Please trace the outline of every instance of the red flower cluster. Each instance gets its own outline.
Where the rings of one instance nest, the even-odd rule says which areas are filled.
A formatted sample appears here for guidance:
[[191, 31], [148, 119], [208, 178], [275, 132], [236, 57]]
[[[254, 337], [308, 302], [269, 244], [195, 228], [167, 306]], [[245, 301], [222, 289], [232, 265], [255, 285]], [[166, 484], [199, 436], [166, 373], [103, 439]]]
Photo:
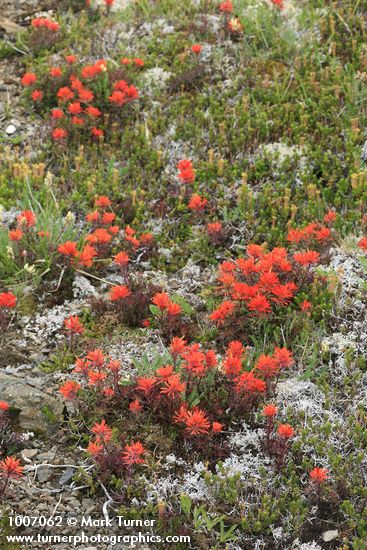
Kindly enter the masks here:
[[310, 479], [317, 484], [321, 484], [325, 483], [328, 479], [328, 473], [329, 473], [327, 469], [318, 467], [314, 467], [310, 472]]
[[112, 301], [118, 301], [123, 300], [130, 296], [131, 292], [129, 288], [124, 285], [117, 285], [111, 288], [109, 295], [109, 300]]
[[216, 236], [222, 232], [223, 228], [222, 224], [219, 222], [215, 222], [211, 223], [208, 223], [207, 226], [207, 231], [210, 236]]
[[[219, 307], [211, 314], [210, 318], [219, 325], [224, 323], [229, 316], [244, 314], [248, 315], [263, 316], [270, 314], [273, 308], [287, 306], [291, 303], [302, 282], [302, 278], [295, 268], [295, 263], [304, 267], [317, 262], [320, 255], [314, 251], [309, 251], [294, 254], [293, 258], [289, 258], [286, 248], [276, 248], [266, 254], [262, 246], [251, 244], [247, 246], [247, 257], [232, 261], [224, 261], [219, 268], [219, 275], [220, 289], [224, 294], [225, 299]], [[296, 280], [298, 276], [300, 283]]]
[[166, 314], [169, 316], [174, 316], [178, 315], [183, 311], [180, 305], [172, 301], [167, 293], [162, 292], [154, 295], [152, 300], [152, 304], [156, 306], [161, 312]]
[[[295, 244], [304, 244], [308, 246], [312, 245], [317, 246], [323, 245], [326, 243], [330, 243], [332, 239], [331, 229], [319, 223], [311, 223], [303, 228], [294, 228], [289, 230], [287, 237], [288, 242]], [[329, 211], [327, 215], [325, 216], [327, 223], [331, 224], [335, 219], [335, 214], [333, 211]]]
[[110, 457], [114, 457], [115, 466], [120, 470], [126, 468], [129, 472], [133, 466], [144, 464], [145, 461], [143, 455], [147, 452], [139, 440], [130, 444], [125, 444], [122, 449], [118, 446], [114, 445], [111, 441], [113, 433], [112, 429], [108, 426], [104, 419], [99, 423], [97, 421], [91, 429], [91, 430], [95, 437], [94, 439], [91, 439], [86, 450], [101, 467], [104, 463], [104, 459]]
[[11, 318], [11, 310], [15, 308], [17, 301], [16, 297], [13, 293], [9, 292], [2, 292], [0, 295], [0, 330], [6, 330], [9, 325]]
[[148, 250], [154, 246], [154, 236], [150, 233], [143, 233], [138, 237], [135, 230], [129, 226], [126, 226], [124, 230], [124, 238], [129, 250], [132, 252], [135, 252], [144, 250]]
[[141, 442], [137, 441], [137, 442], [125, 445], [124, 450], [122, 454], [122, 461], [126, 466], [131, 467], [136, 464], [144, 464], [145, 460], [142, 457], [146, 452]]
[[126, 66], [128, 65], [132, 65], [136, 67], [143, 67], [145, 64], [143, 60], [139, 58], [135, 58], [131, 59], [126, 57], [120, 59], [121, 64]]
[[[100, 399], [106, 398], [110, 398], [119, 393], [120, 370], [121, 366], [119, 361], [112, 360], [99, 349], [95, 349], [87, 353], [85, 357], [76, 359], [74, 371], [75, 374], [81, 374], [86, 385], [93, 390]], [[70, 400], [75, 399], [81, 386], [78, 381], [68, 381], [59, 389], [65, 399]]]
[[21, 241], [24, 235], [24, 232], [27, 232], [28, 229], [34, 227], [36, 223], [36, 218], [33, 212], [29, 210], [23, 210], [17, 217], [17, 225], [16, 229], [10, 230], [8, 234], [10, 241], [16, 242]]
[[[266, 393], [274, 393], [275, 389], [276, 383], [282, 370], [291, 366], [294, 362], [292, 354], [288, 349], [275, 347], [274, 351], [272, 355], [261, 354], [254, 364], [251, 370], [251, 362], [247, 361], [246, 351], [240, 341], [235, 340], [229, 343], [223, 363], [222, 368], [235, 395], [234, 407], [250, 410], [256, 403], [259, 397]], [[276, 411], [270, 409], [266, 411], [266, 415], [275, 414]]]
[[265, 438], [266, 450], [270, 455], [275, 457], [277, 467], [280, 469], [284, 463], [289, 450], [289, 442], [295, 436], [295, 431], [291, 425], [287, 424], [280, 424], [275, 431], [274, 419], [278, 411], [276, 406], [272, 404], [268, 404], [263, 409], [262, 413], [266, 420], [266, 434]]
[[79, 335], [83, 333], [85, 329], [84, 325], [81, 322], [78, 316], [71, 316], [64, 320], [64, 325], [67, 331], [71, 334], [75, 335]]
[[36, 222], [36, 218], [33, 212], [29, 210], [23, 210], [17, 217], [17, 221], [19, 229], [20, 228], [29, 228], [35, 226]]
[[181, 368], [185, 369], [190, 376], [198, 377], [202, 377], [211, 369], [217, 366], [217, 358], [215, 352], [211, 350], [204, 352], [200, 349], [200, 345], [196, 343], [185, 347], [182, 351], [178, 353], [182, 360]]
[[75, 399], [77, 395], [78, 390], [82, 387], [81, 386], [78, 382], [74, 381], [67, 381], [61, 386], [59, 390], [60, 392], [63, 396], [65, 400], [67, 400], [71, 401]]
[[138, 98], [139, 94], [137, 89], [132, 85], [129, 86], [126, 81], [121, 80], [114, 83], [113, 88], [113, 92], [109, 97], [109, 101], [117, 106], [121, 106], [133, 100]]
[[202, 50], [202, 46], [199, 44], [193, 44], [191, 47], [191, 51], [198, 56], [201, 52]]
[[183, 403], [173, 417], [173, 421], [178, 424], [183, 426], [185, 435], [189, 437], [205, 436], [209, 435], [209, 431], [213, 435], [223, 432], [223, 425], [219, 422], [215, 421], [211, 423], [206, 412], [198, 407], [195, 407], [191, 410], [188, 409], [186, 403]]
[[262, 354], [258, 359], [255, 365], [255, 369], [260, 372], [265, 379], [270, 379], [277, 378], [282, 370], [289, 367], [293, 365], [294, 361], [292, 354], [288, 349], [276, 347], [273, 355], [268, 355]]
[[34, 73], [25, 73], [22, 78], [21, 80], [21, 84], [25, 87], [29, 87], [36, 83], [37, 79], [36, 74]]
[[197, 194], [193, 194], [190, 199], [188, 206], [190, 209], [198, 213], [200, 213], [204, 211], [206, 206], [208, 202], [206, 198], [199, 197], [201, 196]]
[[191, 411], [187, 410], [183, 410], [181, 416], [182, 420], [180, 421], [185, 425], [185, 429], [188, 435], [193, 436], [204, 435], [208, 434], [210, 427], [210, 423], [207, 416], [205, 412], [197, 407]]
[[3, 413], [4, 413], [9, 410], [10, 406], [7, 402], [0, 400], [0, 414]]
[[360, 248], [365, 252], [367, 252], [367, 237], [363, 237], [363, 238], [359, 240], [358, 244], [359, 248]]
[[17, 479], [23, 475], [23, 468], [20, 464], [19, 460], [12, 456], [8, 456], [8, 457], [1, 461], [0, 462], [0, 476], [5, 479], [6, 483], [10, 479]]
[[166, 365], [156, 369], [154, 376], [146, 377], [138, 377], [136, 381], [136, 388], [140, 410], [145, 406], [149, 410], [154, 402], [154, 407], [159, 407], [170, 409], [175, 401], [180, 400], [186, 389], [186, 385], [181, 379], [179, 374], [174, 372], [174, 365]]
[[[47, 112], [48, 105], [42, 106], [46, 97], [51, 106], [51, 114], [52, 136], [55, 141], [65, 141], [68, 136], [73, 137], [80, 140], [81, 132], [98, 141], [103, 138], [107, 129], [111, 127], [113, 121], [113, 128], [121, 126], [121, 107], [135, 100], [140, 96], [136, 87], [128, 84], [125, 80], [118, 80], [113, 75], [118, 73], [114, 68], [110, 68], [105, 60], [101, 59], [90, 65], [76, 67], [77, 58], [70, 54], [66, 59], [66, 67], [50, 67], [49, 73], [38, 80], [35, 73], [24, 73], [21, 82], [24, 87], [30, 88], [29, 95], [38, 106]], [[37, 25], [48, 28], [52, 22], [44, 23], [45, 19], [37, 19]], [[106, 106], [106, 87], [109, 91], [109, 107]], [[104, 114], [109, 114], [108, 125], [104, 126]], [[141, 66], [140, 60], [136, 59], [136, 65]], [[37, 82], [37, 89], [33, 88]]]
[[129, 256], [126, 252], [122, 251], [123, 252], [120, 252], [114, 256], [114, 263], [122, 269], [125, 269], [127, 266], [129, 262]]
[[0, 293], [0, 308], [5, 309], [11, 309], [15, 308], [17, 300], [15, 295], [13, 293], [9, 292], [4, 292]]
[[190, 160], [184, 159], [186, 160], [182, 160], [177, 164], [177, 168], [179, 171], [179, 175], [178, 173], [179, 180], [183, 183], [190, 183], [188, 184], [194, 183], [195, 179], [195, 172], [193, 168], [192, 162]]
[[[119, 236], [120, 231], [120, 227], [114, 224], [116, 218], [116, 214], [110, 210], [111, 202], [109, 198], [105, 196], [95, 198], [94, 209], [86, 215], [86, 219], [92, 226], [90, 233], [86, 235], [85, 240], [88, 243], [79, 251], [79, 246], [77, 242], [67, 241], [58, 245], [58, 252], [66, 259], [69, 266], [84, 267], [91, 268], [95, 258], [105, 258], [111, 251], [114, 238]], [[153, 251], [155, 244], [153, 235], [150, 233], [142, 233], [138, 238], [135, 231], [131, 227], [127, 226], [124, 231], [123, 237], [127, 247], [132, 254], [136, 254], [143, 255]], [[126, 271], [126, 267], [129, 261], [129, 255], [124, 250], [114, 256], [114, 263]], [[18, 237], [14, 234], [13, 238]]]
[[69, 266], [89, 268], [93, 265], [94, 259], [106, 256], [109, 252], [112, 244], [113, 237], [117, 235], [120, 229], [118, 225], [111, 225], [114, 221], [116, 217], [115, 213], [106, 210], [111, 206], [110, 198], [103, 196], [95, 198], [95, 210], [87, 214], [86, 218], [88, 222], [92, 224], [92, 231], [84, 238], [87, 242], [79, 252], [78, 247], [78, 243], [69, 241], [64, 242], [58, 246], [58, 252], [66, 259]]
[[233, 5], [231, 1], [227, 0], [223, 2], [222, 2], [219, 7], [220, 11], [226, 13], [232, 13], [233, 11]]
[[279, 8], [280, 10], [284, 9], [284, 0], [271, 0], [273, 4]]
[[71, 315], [66, 319], [64, 321], [64, 326], [67, 332], [69, 342], [71, 351], [74, 349], [74, 345], [78, 337], [84, 332], [85, 328], [81, 322], [78, 316], [76, 314], [75, 316]]
[[60, 26], [57, 22], [49, 20], [49, 19], [40, 17], [42, 18], [36, 18], [32, 20], [31, 24], [33, 28], [40, 29], [40, 28], [45, 29], [54, 33], [58, 32], [60, 30]]

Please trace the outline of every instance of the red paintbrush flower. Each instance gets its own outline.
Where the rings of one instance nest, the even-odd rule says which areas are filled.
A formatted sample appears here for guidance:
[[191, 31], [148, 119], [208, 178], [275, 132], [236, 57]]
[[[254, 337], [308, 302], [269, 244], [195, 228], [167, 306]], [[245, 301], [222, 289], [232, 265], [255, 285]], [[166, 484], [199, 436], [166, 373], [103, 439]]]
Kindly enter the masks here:
[[180, 397], [180, 394], [184, 392], [186, 388], [185, 383], [181, 382], [179, 375], [173, 374], [168, 378], [164, 380], [160, 392], [165, 395], [173, 399]]
[[24, 468], [20, 465], [20, 461], [13, 456], [9, 456], [0, 462], [0, 473], [8, 479], [12, 478], [16, 479], [22, 476]]
[[199, 44], [194, 44], [191, 46], [191, 50], [194, 54], [198, 55], [200, 54], [202, 50], [202, 46]]
[[131, 292], [129, 288], [124, 285], [117, 285], [119, 286], [114, 286], [110, 291], [109, 296], [109, 300], [112, 301], [118, 301], [124, 299], [125, 299], [131, 295]]
[[86, 450], [86, 452], [94, 457], [96, 457], [103, 452], [104, 448], [98, 441], [90, 441]]
[[7, 411], [10, 407], [10, 406], [7, 402], [0, 400], [0, 411], [3, 412]]
[[22, 78], [21, 80], [21, 84], [25, 87], [29, 87], [36, 83], [37, 79], [36, 75], [33, 73], [25, 73]]
[[17, 221], [20, 226], [33, 227], [36, 223], [36, 217], [32, 211], [30, 210], [23, 210], [17, 217]]
[[303, 266], [307, 266], [311, 264], [316, 263], [319, 261], [319, 256], [320, 256], [318, 252], [311, 250], [309, 250], [305, 252], [295, 253], [293, 256], [294, 260], [298, 263]]
[[152, 303], [157, 306], [161, 311], [166, 310], [171, 302], [171, 301], [167, 293], [163, 292], [162, 293], [158, 293], [153, 296]]
[[16, 242], [21, 240], [23, 236], [23, 231], [19, 230], [21, 229], [16, 229], [14, 230], [10, 230], [8, 234], [11, 241], [15, 241]]
[[367, 237], [363, 237], [358, 243], [359, 248], [360, 248], [366, 252], [367, 252]]
[[264, 407], [262, 412], [263, 416], [267, 417], [268, 418], [272, 418], [276, 416], [277, 412], [277, 408], [276, 406], [272, 404], [269, 404]]
[[16, 297], [13, 293], [9, 292], [2, 292], [4, 293], [0, 293], [0, 308], [15, 308], [17, 302], [17, 298]]
[[84, 325], [80, 322], [80, 320], [78, 316], [72, 316], [71, 314], [71, 316], [64, 320], [64, 324], [65, 328], [71, 333], [74, 334], [81, 334], [83, 333], [85, 329]]
[[293, 427], [288, 424], [281, 424], [278, 428], [278, 434], [283, 438], [287, 440], [293, 437], [295, 433]]
[[121, 267], [125, 267], [128, 263], [129, 261], [129, 257], [127, 253], [122, 251], [114, 256], [114, 263]]
[[210, 428], [210, 424], [207, 417], [206, 413], [198, 408], [196, 408], [192, 411], [187, 411], [184, 422], [186, 427], [186, 431], [189, 435], [194, 436], [200, 435], [207, 434]]
[[102, 441], [106, 442], [110, 441], [110, 440], [112, 436], [112, 430], [106, 423], [104, 419], [103, 418], [100, 424], [96, 423], [94, 425], [91, 429], [92, 432], [96, 435], [97, 439], [97, 441]]
[[258, 316], [265, 315], [269, 313], [270, 313], [271, 309], [270, 303], [265, 296], [259, 293], [257, 295], [248, 302], [248, 309]]
[[170, 346], [169, 348], [172, 355], [179, 355], [185, 351], [187, 342], [182, 338], [180, 337], [173, 337], [171, 341]]
[[75, 257], [77, 254], [77, 243], [70, 241], [66, 241], [66, 242], [58, 246], [58, 252], [63, 255], [69, 257]]
[[61, 128], [57, 128], [53, 130], [52, 135], [53, 139], [57, 141], [60, 141], [64, 139], [68, 136], [68, 132], [65, 130]]
[[235, 307], [235, 303], [231, 301], [227, 300], [226, 300], [222, 302], [222, 304], [210, 315], [210, 319], [217, 323], [218, 324], [222, 324], [234, 311]]
[[146, 451], [141, 443], [142, 442], [137, 441], [137, 442], [125, 445], [124, 452], [123, 450], [122, 457], [123, 463], [128, 466], [131, 466], [135, 464], [142, 464], [146, 461], [141, 457]]
[[316, 467], [311, 470], [309, 475], [310, 475], [311, 480], [317, 483], [317, 484], [321, 484], [327, 481], [328, 479], [328, 470], [324, 468]]
[[188, 207], [196, 212], [202, 212], [205, 208], [208, 202], [209, 201], [205, 198], [200, 197], [198, 194], [193, 194], [189, 202], [189, 203]]
[[88, 245], [85, 245], [81, 252], [77, 254], [78, 263], [84, 267], [90, 268], [92, 266], [93, 262], [93, 258], [97, 256], [97, 252], [91, 245], [87, 244]]
[[80, 388], [81, 387], [79, 383], [75, 381], [67, 381], [66, 383], [62, 385], [59, 389], [60, 392], [66, 400], [74, 400], [76, 397], [77, 393]]
[[106, 196], [101, 195], [103, 196], [97, 196], [94, 203], [94, 206], [98, 208], [103, 209], [107, 208], [111, 206], [111, 200]]
[[137, 390], [141, 391], [147, 394], [149, 394], [155, 385], [156, 383], [156, 379], [152, 377], [139, 377], [137, 380]]
[[136, 399], [130, 403], [129, 406], [129, 410], [135, 414], [138, 414], [142, 409], [143, 408], [140, 401], [137, 399]]
[[215, 433], [221, 433], [223, 430], [223, 425], [221, 423], [217, 422], [213, 422], [212, 425], [212, 432]]
[[231, 1], [227, 0], [227, 1], [222, 2], [219, 7], [220, 11], [227, 13], [232, 13], [233, 11], [233, 5]]

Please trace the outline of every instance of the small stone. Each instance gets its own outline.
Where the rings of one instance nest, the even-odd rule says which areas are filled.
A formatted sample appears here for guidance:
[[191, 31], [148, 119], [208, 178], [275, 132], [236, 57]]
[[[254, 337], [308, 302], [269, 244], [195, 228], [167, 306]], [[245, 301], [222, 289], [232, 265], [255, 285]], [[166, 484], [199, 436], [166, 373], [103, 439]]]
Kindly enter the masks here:
[[73, 468], [69, 468], [64, 471], [59, 480], [59, 485], [61, 486], [70, 484], [75, 473], [75, 469]]
[[36, 449], [24, 449], [21, 451], [21, 455], [24, 460], [31, 459], [35, 457], [38, 453], [38, 450]]
[[40, 466], [37, 470], [37, 478], [39, 482], [44, 483], [51, 479], [51, 478], [53, 475], [53, 469], [50, 468], [46, 466]]
[[11, 135], [15, 133], [17, 130], [17, 129], [13, 124], [9, 124], [6, 129], [5, 131], [7, 135]]
[[52, 462], [56, 456], [57, 448], [56, 446], [53, 446], [49, 451], [39, 454], [38, 459], [41, 462]]
[[324, 542], [329, 542], [337, 538], [339, 534], [338, 531], [339, 530], [330, 530], [326, 531], [322, 534], [322, 538]]

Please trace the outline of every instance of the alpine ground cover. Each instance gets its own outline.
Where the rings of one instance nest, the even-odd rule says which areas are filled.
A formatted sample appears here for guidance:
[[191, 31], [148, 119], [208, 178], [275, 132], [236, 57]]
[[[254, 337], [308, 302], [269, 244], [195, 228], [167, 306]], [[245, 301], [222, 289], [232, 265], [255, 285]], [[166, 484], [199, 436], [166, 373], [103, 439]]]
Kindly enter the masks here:
[[[45, 2], [44, 12], [31, 11], [26, 19], [18, 18], [24, 30], [0, 38], [0, 59], [16, 78], [12, 96], [0, 101], [2, 118], [0, 188], [0, 344], [0, 484], [2, 544], [8, 549], [9, 514], [32, 507], [47, 516], [61, 503], [62, 514], [82, 508], [90, 514], [155, 519], [158, 533], [190, 536], [191, 543], [177, 543], [176, 548], [289, 549], [365, 548], [367, 537], [366, 502], [366, 382], [367, 158], [365, 92], [367, 59], [365, 2], [307, 0], [163, 1], [141, 0], [136, 2], [64, 0], [58, 6]], [[45, 496], [45, 508], [39, 508], [39, 495]]]

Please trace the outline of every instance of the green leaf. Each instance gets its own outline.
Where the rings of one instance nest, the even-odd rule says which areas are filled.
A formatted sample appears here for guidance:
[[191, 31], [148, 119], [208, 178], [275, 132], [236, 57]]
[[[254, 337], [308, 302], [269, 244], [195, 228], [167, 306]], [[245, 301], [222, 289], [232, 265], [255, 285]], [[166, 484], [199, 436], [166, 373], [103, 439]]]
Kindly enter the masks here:
[[238, 539], [238, 536], [234, 535], [234, 531], [237, 529], [238, 525], [233, 525], [227, 530], [229, 531], [225, 531], [225, 525], [223, 521], [221, 521], [220, 524], [220, 540], [219, 538], [220, 543], [224, 543], [230, 541], [234, 541]]
[[362, 256], [358, 258], [360, 259], [359, 260], [363, 269], [364, 273], [366, 273], [367, 275], [367, 258], [366, 258]]
[[190, 316], [194, 314], [194, 310], [191, 306], [182, 296], [175, 294], [172, 297], [172, 301], [177, 304], [181, 306], [182, 310], [186, 315]]
[[180, 502], [182, 510], [189, 519], [190, 516], [192, 502], [190, 497], [186, 494], [182, 493], [181, 495], [180, 493]]
[[151, 313], [155, 316], [156, 316], [160, 315], [160, 309], [156, 306], [152, 304], [149, 307]]

